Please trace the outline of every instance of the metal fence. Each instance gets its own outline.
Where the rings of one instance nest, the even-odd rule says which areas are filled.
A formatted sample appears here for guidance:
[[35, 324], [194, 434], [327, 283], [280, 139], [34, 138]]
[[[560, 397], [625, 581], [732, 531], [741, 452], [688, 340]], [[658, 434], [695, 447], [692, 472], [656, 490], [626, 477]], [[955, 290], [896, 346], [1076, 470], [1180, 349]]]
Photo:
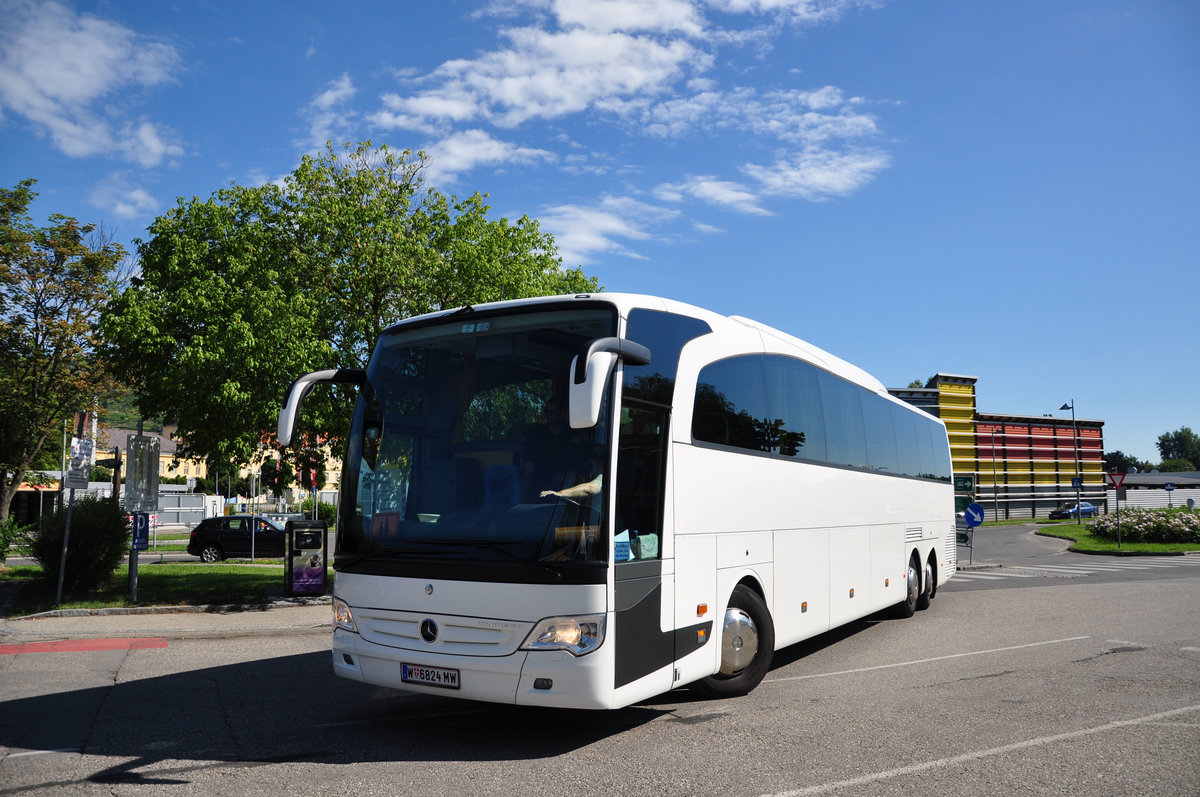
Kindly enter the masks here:
[[[1126, 489], [1126, 497], [1119, 502], [1122, 509], [1134, 508], [1159, 509], [1187, 507], [1188, 498], [1192, 499], [1196, 504], [1200, 504], [1200, 488], [1194, 488], [1176, 489], [1172, 491], [1153, 488], [1149, 489]], [[1106, 490], [1107, 504], [1107, 511], [1111, 513], [1116, 511], [1116, 490]]]

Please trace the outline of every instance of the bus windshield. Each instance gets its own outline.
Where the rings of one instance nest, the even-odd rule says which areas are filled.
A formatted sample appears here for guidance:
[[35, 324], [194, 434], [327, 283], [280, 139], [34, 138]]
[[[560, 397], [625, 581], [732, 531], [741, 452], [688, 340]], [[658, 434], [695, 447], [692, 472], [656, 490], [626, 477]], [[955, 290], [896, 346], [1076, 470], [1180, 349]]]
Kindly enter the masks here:
[[609, 397], [596, 428], [572, 430], [567, 421], [567, 390], [572, 360], [591, 340], [615, 334], [616, 318], [610, 307], [575, 307], [569, 309], [539, 309], [511, 315], [486, 315], [468, 311], [427, 324], [394, 327], [378, 342], [355, 413], [345, 462], [336, 565], [339, 570], [400, 575], [436, 575], [436, 571], [469, 580], [554, 581], [565, 571], [606, 564], [609, 549], [604, 512], [610, 441]]

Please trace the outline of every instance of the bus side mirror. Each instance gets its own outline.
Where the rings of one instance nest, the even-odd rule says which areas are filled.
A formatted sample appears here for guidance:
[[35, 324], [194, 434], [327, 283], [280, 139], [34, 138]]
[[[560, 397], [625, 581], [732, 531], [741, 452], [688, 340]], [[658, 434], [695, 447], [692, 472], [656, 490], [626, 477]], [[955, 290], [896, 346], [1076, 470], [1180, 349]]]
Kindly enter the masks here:
[[361, 386], [366, 384], [366, 371], [351, 369], [332, 369], [310, 373], [294, 381], [285, 395], [284, 402], [279, 415], [277, 434], [279, 445], [284, 448], [289, 445], [293, 436], [301, 402], [317, 383], [334, 383], [355, 384]]
[[571, 368], [572, 374], [568, 394], [568, 415], [571, 428], [578, 429], [593, 428], [597, 423], [608, 380], [618, 359], [633, 365], [649, 365], [651, 353], [648, 348], [635, 342], [614, 337], [591, 340], [582, 352], [573, 359]]

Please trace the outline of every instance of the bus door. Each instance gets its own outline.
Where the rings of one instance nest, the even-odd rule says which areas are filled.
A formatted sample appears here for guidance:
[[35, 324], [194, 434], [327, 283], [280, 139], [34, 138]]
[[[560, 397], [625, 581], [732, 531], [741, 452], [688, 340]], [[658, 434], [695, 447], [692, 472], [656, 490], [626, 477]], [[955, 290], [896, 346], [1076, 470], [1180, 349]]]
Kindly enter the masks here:
[[[673, 599], [673, 575], [663, 573], [663, 508], [665, 496], [667, 435], [669, 417], [667, 409], [628, 398], [621, 407], [615, 486], [615, 511], [613, 519], [615, 603], [615, 687], [621, 687], [669, 665], [674, 661]], [[671, 689], [671, 673], [667, 670], [664, 683], [654, 685], [654, 694]]]

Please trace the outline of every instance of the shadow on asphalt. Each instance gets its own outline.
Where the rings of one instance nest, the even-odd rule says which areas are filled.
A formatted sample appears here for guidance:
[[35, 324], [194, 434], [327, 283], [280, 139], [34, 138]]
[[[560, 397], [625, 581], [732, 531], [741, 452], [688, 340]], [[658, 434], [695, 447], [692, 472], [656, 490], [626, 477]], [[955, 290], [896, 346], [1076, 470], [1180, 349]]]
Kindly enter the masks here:
[[[554, 758], [636, 728], [675, 711], [677, 707], [710, 703], [712, 709], [679, 720], [693, 723], [723, 713], [722, 700], [707, 701], [682, 688], [618, 711], [587, 711], [517, 707], [412, 694], [353, 683], [331, 675], [328, 650], [246, 662], [0, 702], [0, 745], [10, 750], [64, 750], [122, 762], [90, 774], [85, 780], [96, 783], [190, 784], [189, 774], [202, 770], [295, 762], [324, 763], [515, 761]], [[772, 669], [779, 669], [864, 631], [889, 616], [883, 612], [776, 652]], [[19, 787], [0, 789], [2, 796], [27, 790]], [[38, 788], [69, 786], [73, 782], [39, 784]]]
[[[347, 764], [363, 762], [514, 761], [556, 757], [647, 723], [670, 710], [639, 706], [608, 712], [515, 707], [404, 693], [345, 681], [332, 675], [328, 650], [189, 671], [163, 676], [0, 702], [0, 745], [10, 750], [63, 750], [122, 761], [85, 778], [94, 783], [190, 783], [187, 773], [215, 767], [296, 762]], [[25, 789], [0, 787], [0, 794], [18, 794]], [[37, 788], [55, 787], [43, 782]]]

